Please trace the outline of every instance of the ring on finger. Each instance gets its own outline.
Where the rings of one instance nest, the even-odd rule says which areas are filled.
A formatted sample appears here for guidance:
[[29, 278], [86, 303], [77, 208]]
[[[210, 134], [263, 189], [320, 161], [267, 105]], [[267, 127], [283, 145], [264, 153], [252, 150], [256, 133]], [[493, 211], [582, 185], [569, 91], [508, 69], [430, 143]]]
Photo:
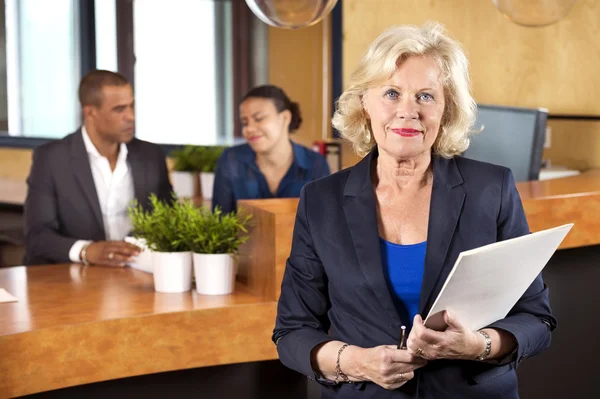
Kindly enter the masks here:
[[407, 381], [410, 379], [407, 376], [407, 374], [403, 372], [402, 371], [399, 375], [400, 380], [403, 381]]
[[421, 348], [417, 348], [415, 351], [417, 355], [422, 357], [424, 354], [423, 350]]

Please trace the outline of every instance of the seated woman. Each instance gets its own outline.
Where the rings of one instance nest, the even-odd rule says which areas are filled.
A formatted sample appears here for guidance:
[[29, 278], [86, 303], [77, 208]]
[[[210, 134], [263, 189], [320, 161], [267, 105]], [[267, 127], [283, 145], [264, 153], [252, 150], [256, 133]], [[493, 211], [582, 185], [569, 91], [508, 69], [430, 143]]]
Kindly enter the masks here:
[[254, 199], [299, 197], [301, 188], [308, 182], [329, 175], [329, 167], [324, 157], [320, 154], [300, 145], [293, 143], [290, 139], [290, 134], [299, 128], [302, 121], [298, 104], [291, 101], [281, 88], [271, 85], [265, 85], [254, 88], [244, 96], [240, 105], [240, 114], [242, 125], [242, 135], [247, 140], [246, 144], [232, 147], [224, 151], [217, 164], [212, 202], [213, 210], [217, 205], [226, 213], [236, 211], [236, 201], [242, 199]]

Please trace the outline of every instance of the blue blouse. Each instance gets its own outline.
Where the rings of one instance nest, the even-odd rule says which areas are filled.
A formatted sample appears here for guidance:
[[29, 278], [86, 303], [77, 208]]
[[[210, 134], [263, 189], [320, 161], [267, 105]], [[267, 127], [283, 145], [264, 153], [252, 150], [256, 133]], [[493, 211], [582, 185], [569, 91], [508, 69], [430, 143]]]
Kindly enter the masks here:
[[236, 201], [242, 199], [290, 198], [299, 197], [301, 189], [306, 183], [330, 175], [329, 167], [324, 157], [320, 154], [305, 147], [292, 142], [294, 157], [293, 163], [281, 181], [274, 196], [269, 189], [266, 179], [255, 162], [256, 154], [247, 143], [226, 149], [218, 161], [215, 174], [212, 203], [213, 209], [218, 205], [226, 213], [237, 210]]
[[392, 296], [402, 320], [406, 320], [405, 325], [410, 329], [414, 317], [418, 312], [423, 275], [427, 242], [410, 245], [401, 245], [392, 243], [380, 238], [380, 247], [385, 279], [389, 287], [393, 294]]

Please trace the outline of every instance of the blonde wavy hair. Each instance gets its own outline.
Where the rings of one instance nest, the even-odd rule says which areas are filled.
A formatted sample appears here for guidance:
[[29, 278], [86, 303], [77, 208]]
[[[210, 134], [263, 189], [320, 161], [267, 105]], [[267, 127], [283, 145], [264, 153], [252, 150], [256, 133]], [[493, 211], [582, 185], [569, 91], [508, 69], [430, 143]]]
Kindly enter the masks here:
[[356, 153], [363, 156], [370, 152], [376, 144], [371, 138], [370, 123], [361, 99], [368, 89], [382, 84], [393, 76], [399, 64], [410, 56], [430, 56], [436, 61], [441, 71], [445, 97], [445, 108], [438, 135], [433, 145], [433, 153], [446, 158], [450, 158], [463, 152], [468, 148], [473, 125], [475, 121], [476, 104], [471, 94], [468, 70], [468, 60], [459, 43], [447, 36], [444, 26], [436, 22], [427, 22], [421, 27], [409, 25], [392, 27], [384, 32], [371, 44], [351, 76], [348, 87], [339, 98], [332, 122], [342, 137], [351, 143]]

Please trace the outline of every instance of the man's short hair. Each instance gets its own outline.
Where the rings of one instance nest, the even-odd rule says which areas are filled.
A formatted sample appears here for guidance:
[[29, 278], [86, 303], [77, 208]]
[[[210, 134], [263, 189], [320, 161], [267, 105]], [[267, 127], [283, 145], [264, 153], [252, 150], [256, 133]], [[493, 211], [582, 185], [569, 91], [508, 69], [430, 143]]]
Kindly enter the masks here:
[[102, 102], [102, 88], [106, 86], [123, 86], [129, 84], [128, 80], [122, 75], [115, 72], [104, 70], [92, 70], [83, 77], [80, 83], [78, 93], [80, 102], [82, 107], [89, 105], [100, 106]]

